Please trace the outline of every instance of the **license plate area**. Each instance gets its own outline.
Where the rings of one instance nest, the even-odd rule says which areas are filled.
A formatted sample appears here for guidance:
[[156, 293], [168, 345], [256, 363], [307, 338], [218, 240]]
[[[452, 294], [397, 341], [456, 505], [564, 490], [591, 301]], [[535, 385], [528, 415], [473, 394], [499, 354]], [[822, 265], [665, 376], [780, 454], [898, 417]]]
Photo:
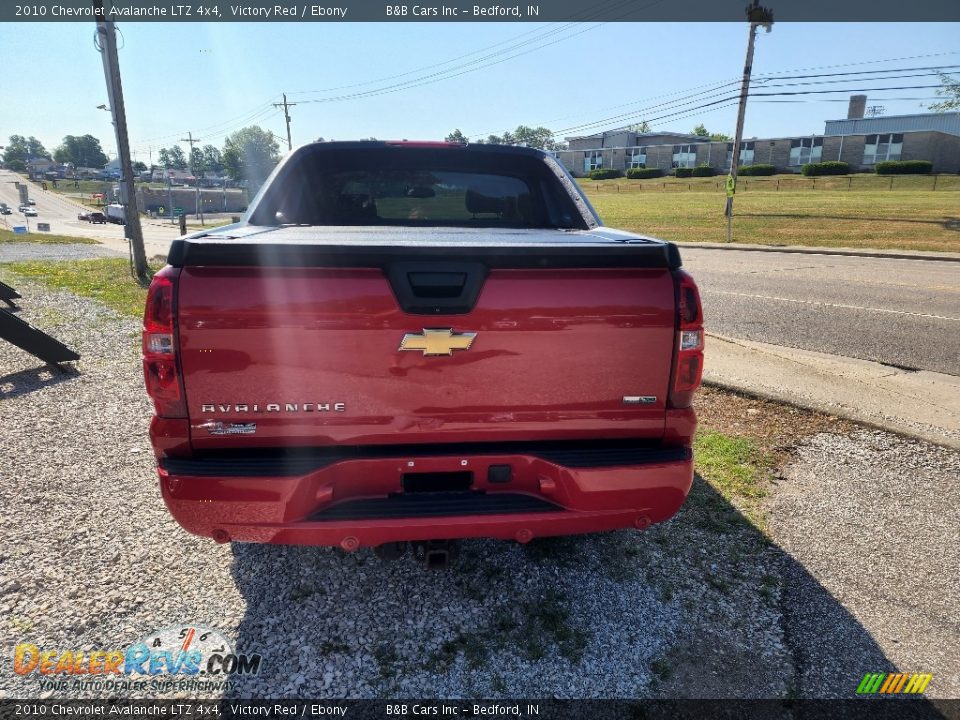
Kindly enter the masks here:
[[452, 472], [421, 472], [403, 473], [402, 478], [403, 493], [468, 492], [473, 485], [474, 475], [473, 471], [454, 471]]

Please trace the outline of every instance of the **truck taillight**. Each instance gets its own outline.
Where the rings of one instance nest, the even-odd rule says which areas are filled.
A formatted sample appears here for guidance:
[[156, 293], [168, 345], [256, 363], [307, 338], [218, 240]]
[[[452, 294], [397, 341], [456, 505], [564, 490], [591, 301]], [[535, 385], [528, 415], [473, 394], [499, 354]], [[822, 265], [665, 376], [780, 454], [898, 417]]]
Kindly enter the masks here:
[[670, 406], [676, 408], [686, 408], [692, 404], [694, 392], [700, 386], [703, 368], [704, 348], [703, 314], [698, 288], [690, 275], [679, 269], [675, 274], [678, 285], [678, 321], [673, 380], [670, 395]]
[[148, 291], [144, 316], [142, 349], [145, 382], [147, 391], [154, 402], [157, 417], [173, 418], [186, 416], [186, 408], [176, 352], [176, 316], [175, 312], [176, 284], [180, 270], [166, 266], [154, 276]]

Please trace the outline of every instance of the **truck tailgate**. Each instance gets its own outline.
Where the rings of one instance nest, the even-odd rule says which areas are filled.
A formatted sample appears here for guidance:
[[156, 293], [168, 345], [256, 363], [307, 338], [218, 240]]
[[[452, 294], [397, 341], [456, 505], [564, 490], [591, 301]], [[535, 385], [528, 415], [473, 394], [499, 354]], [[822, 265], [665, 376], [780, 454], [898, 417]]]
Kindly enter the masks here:
[[[192, 443], [195, 449], [531, 440], [606, 438], [657, 438], [662, 436], [675, 333], [674, 285], [669, 267], [497, 267], [495, 262], [480, 281], [479, 293], [468, 311], [445, 314], [406, 311], [389, 271], [379, 267], [183, 266], [178, 283], [179, 340]], [[422, 345], [427, 330], [440, 330], [439, 346], [450, 345], [449, 355], [426, 355], [422, 349], [400, 350], [405, 335], [414, 347]], [[476, 333], [467, 349], [454, 349], [469, 333]], [[417, 266], [429, 272], [429, 262]]]

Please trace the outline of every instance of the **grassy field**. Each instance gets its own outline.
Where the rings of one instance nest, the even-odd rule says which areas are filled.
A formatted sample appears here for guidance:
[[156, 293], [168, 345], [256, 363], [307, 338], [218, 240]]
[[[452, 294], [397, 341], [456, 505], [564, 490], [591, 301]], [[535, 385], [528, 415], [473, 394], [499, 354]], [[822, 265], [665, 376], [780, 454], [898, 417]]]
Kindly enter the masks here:
[[32, 261], [11, 263], [2, 265], [13, 272], [36, 280], [52, 288], [69, 290], [75, 294], [96, 299], [124, 315], [135, 317], [142, 317], [146, 296], [146, 288], [140, 286], [132, 276], [128, 259], [107, 259], [64, 261]]
[[[741, 178], [736, 199], [733, 226], [734, 241], [770, 245], [797, 245], [912, 250], [960, 251], [960, 177], [941, 176], [936, 192], [929, 189], [932, 177], [894, 177], [894, 190], [888, 190], [889, 178], [864, 175], [851, 177], [849, 190], [847, 177], [818, 178], [817, 190], [812, 190], [812, 178]], [[580, 181], [583, 188], [606, 225], [677, 241], [700, 242], [722, 242], [726, 239], [725, 197], [720, 180], [713, 178], [676, 179], [668, 178], [650, 181]]]
[[[55, 244], [99, 244], [97, 240], [89, 238], [59, 235], [42, 232], [31, 231], [25, 234], [18, 234], [8, 230], [0, 228], [0, 245], [7, 243], [32, 243]], [[0, 261], [2, 261], [2, 255], [0, 255]]]

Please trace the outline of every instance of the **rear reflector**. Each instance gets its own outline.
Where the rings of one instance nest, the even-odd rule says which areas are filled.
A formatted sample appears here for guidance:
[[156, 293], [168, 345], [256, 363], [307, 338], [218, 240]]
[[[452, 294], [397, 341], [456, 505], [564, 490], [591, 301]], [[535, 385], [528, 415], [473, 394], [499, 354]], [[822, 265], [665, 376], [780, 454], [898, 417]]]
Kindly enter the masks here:
[[702, 348], [703, 338], [703, 330], [681, 330], [680, 337], [680, 351], [693, 350]]

